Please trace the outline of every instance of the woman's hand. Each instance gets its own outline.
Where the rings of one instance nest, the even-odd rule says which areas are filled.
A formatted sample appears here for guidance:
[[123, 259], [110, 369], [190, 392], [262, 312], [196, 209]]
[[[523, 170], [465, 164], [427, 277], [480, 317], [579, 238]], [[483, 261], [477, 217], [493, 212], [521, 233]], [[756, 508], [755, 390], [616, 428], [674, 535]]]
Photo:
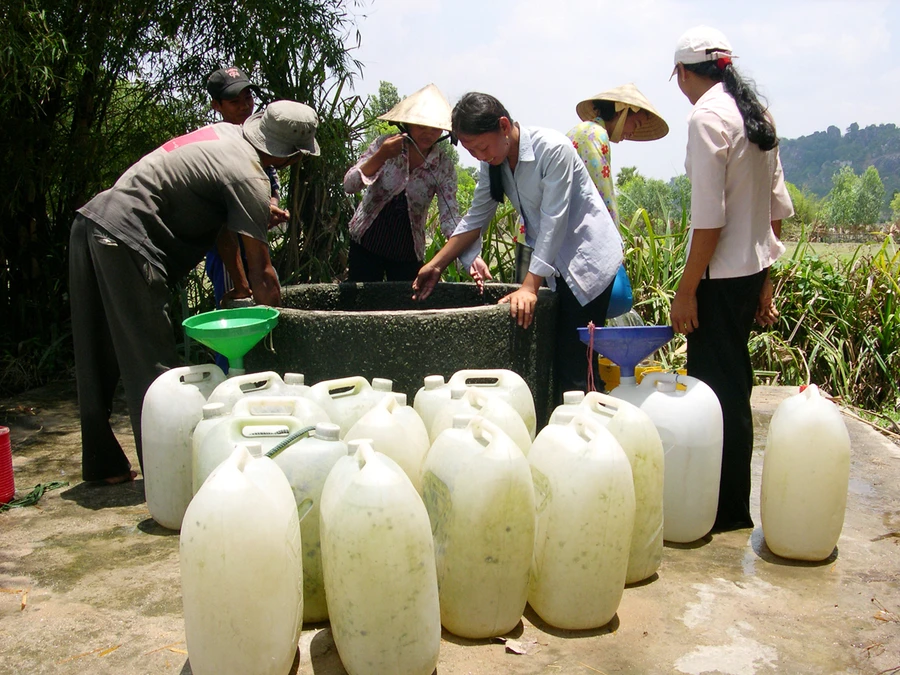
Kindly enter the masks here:
[[677, 333], [689, 334], [699, 326], [696, 295], [678, 291], [672, 302], [670, 312], [670, 319], [673, 330]]
[[470, 267], [469, 272], [470, 275], [473, 279], [480, 294], [483, 294], [484, 288], [484, 281], [493, 279], [488, 266], [480, 256], [477, 256]]
[[760, 326], [767, 327], [775, 324], [780, 315], [774, 303], [774, 290], [771, 280], [767, 274], [761, 290], [755, 320]]
[[441, 268], [433, 264], [433, 261], [423, 265], [412, 285], [413, 293], [412, 300], [424, 300], [428, 298], [439, 281], [442, 273]]
[[534, 318], [534, 312], [537, 300], [537, 293], [524, 285], [512, 293], [500, 299], [498, 304], [510, 303], [510, 315], [515, 318], [519, 326], [527, 329], [531, 324]]
[[399, 156], [402, 153], [406, 138], [405, 134], [397, 134], [386, 139], [382, 144], [377, 153], [383, 161]]

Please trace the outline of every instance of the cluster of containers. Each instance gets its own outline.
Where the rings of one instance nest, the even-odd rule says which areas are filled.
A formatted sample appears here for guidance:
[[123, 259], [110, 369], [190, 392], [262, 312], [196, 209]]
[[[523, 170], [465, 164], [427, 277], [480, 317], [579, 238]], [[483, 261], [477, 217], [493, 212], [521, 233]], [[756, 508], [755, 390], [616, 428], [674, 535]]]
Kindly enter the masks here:
[[[695, 378], [655, 372], [638, 384], [626, 380], [611, 394], [568, 392], [544, 429], [536, 430], [534, 402], [525, 381], [509, 370], [461, 371], [448, 378], [428, 376], [410, 406], [389, 380], [352, 377], [306, 385], [299, 374], [258, 373], [227, 378], [213, 365], [173, 369], [158, 377], [146, 395], [143, 413], [145, 486], [150, 514], [165, 527], [181, 530], [181, 573], [187, 644], [193, 673], [286, 674], [291, 668], [303, 622], [329, 621], [341, 660], [350, 675], [400, 673], [430, 675], [437, 666], [441, 627], [466, 639], [505, 635], [518, 624], [527, 602], [548, 625], [576, 630], [601, 627], [614, 618], [626, 585], [653, 577], [660, 565], [664, 541], [689, 542], [706, 535], [714, 523], [722, 447], [721, 412], [713, 392]], [[772, 420], [764, 467], [762, 512], [765, 537], [774, 553], [802, 559], [823, 559], [832, 553], [842, 526], [849, 470], [849, 441], [838, 411], [812, 387], [783, 403]], [[836, 470], [798, 473], [798, 466], [833, 464]]]

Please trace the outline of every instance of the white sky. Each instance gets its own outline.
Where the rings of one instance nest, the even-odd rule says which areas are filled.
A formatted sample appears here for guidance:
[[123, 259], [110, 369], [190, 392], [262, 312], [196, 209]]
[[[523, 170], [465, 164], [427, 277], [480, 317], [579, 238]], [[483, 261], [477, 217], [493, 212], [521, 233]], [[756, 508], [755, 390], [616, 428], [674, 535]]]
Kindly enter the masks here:
[[[900, 107], [900, 0], [530, 0], [366, 0], [355, 10], [363, 44], [352, 54], [365, 65], [355, 93], [376, 94], [381, 80], [392, 82], [403, 97], [433, 81], [452, 104], [466, 91], [481, 91], [495, 95], [521, 124], [550, 127], [565, 132], [579, 121], [574, 110], [577, 102], [618, 85], [633, 81], [667, 120], [671, 132], [661, 140], [646, 143], [623, 142], [613, 146], [613, 169], [635, 164], [643, 175], [666, 180], [682, 171], [690, 104], [670, 76], [675, 41], [686, 29], [702, 23], [716, 27], [731, 40], [739, 70], [756, 81], [760, 92], [767, 98], [781, 137], [795, 138], [836, 125], [843, 131], [854, 121], [861, 125], [898, 123]], [[464, 165], [476, 164], [461, 146], [458, 151]]]

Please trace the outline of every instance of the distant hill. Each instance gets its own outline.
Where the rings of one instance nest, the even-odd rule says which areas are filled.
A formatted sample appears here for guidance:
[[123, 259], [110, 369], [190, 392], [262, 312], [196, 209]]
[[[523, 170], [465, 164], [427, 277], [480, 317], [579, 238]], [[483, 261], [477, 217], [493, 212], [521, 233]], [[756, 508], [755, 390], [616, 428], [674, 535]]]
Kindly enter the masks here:
[[885, 187], [886, 201], [890, 200], [895, 191], [900, 191], [900, 129], [893, 124], [873, 125], [863, 128], [853, 122], [843, 135], [836, 126], [831, 126], [825, 131], [794, 139], [780, 139], [780, 152], [786, 180], [801, 188], [805, 187], [820, 197], [824, 196], [832, 189], [832, 177], [842, 166], [850, 165], [858, 176], [870, 166], [875, 166]]

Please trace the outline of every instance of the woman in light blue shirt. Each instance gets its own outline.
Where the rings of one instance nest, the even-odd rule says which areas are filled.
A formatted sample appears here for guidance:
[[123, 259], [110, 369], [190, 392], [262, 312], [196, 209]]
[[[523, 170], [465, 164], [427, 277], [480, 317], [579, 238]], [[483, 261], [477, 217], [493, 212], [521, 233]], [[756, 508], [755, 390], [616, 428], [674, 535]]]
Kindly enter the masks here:
[[[476, 260], [481, 234], [493, 217], [503, 195], [492, 196], [489, 167], [498, 167], [504, 193], [526, 223], [525, 242], [533, 248], [528, 272], [519, 289], [499, 300], [510, 305], [511, 315], [523, 329], [531, 325], [538, 290], [545, 282], [559, 296], [556, 366], [559, 400], [564, 390], [587, 390], [585, 351], [576, 330], [592, 321], [599, 327], [604, 324], [613, 282], [623, 257], [621, 239], [603, 201], [568, 137], [556, 131], [537, 127], [523, 127], [513, 121], [498, 99], [483, 93], [465, 93], [452, 111], [452, 128], [462, 144], [482, 164], [471, 207], [443, 248], [420, 271], [413, 285], [415, 298], [424, 299], [429, 295], [446, 267], [458, 255], [478, 282], [490, 276], [480, 259]], [[596, 359], [592, 359], [595, 382], [600, 382]]]

